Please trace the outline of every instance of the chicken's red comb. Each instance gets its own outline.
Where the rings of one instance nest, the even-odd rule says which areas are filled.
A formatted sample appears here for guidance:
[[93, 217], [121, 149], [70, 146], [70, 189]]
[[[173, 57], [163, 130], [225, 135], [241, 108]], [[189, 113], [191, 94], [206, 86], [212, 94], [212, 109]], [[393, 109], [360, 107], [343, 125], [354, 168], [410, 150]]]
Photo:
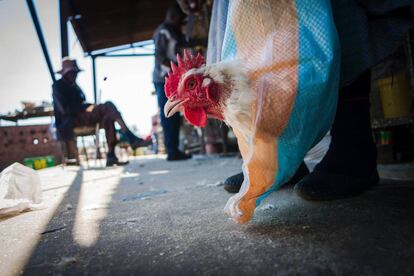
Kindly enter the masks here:
[[190, 52], [184, 49], [184, 58], [183, 60], [179, 54], [177, 54], [178, 67], [174, 62], [171, 62], [171, 66], [172, 70], [165, 79], [165, 87], [164, 85], [166, 95], [168, 98], [175, 94], [177, 90], [180, 80], [183, 74], [184, 74], [189, 70], [194, 68], [198, 68], [205, 65], [205, 60], [203, 56], [199, 53], [195, 56]]

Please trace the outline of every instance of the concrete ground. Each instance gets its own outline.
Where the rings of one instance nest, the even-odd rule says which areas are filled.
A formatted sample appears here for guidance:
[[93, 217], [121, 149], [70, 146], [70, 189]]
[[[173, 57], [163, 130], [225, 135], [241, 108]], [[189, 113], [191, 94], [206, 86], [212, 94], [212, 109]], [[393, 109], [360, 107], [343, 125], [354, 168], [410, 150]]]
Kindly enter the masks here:
[[239, 225], [228, 219], [222, 210], [230, 195], [224, 191], [220, 183], [224, 178], [239, 171], [241, 160], [233, 157], [200, 158], [179, 162], [167, 162], [155, 156], [141, 159], [134, 159], [128, 166], [108, 169], [100, 168], [56, 168], [40, 171], [43, 186], [44, 209], [24, 213], [0, 221], [0, 261], [1, 275], [60, 275], [240, 275], [414, 275], [414, 183], [408, 181], [382, 180], [378, 187], [360, 196], [343, 200], [317, 203], [304, 201], [287, 189], [275, 192], [258, 207], [253, 220], [245, 225]]

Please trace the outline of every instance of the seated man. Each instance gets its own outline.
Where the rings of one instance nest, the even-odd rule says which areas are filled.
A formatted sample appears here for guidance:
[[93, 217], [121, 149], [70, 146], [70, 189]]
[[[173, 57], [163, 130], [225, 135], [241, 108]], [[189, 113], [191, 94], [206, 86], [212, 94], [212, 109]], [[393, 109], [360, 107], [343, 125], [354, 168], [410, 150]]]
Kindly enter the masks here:
[[56, 121], [56, 126], [59, 140], [66, 141], [74, 140], [74, 128], [85, 126], [95, 126], [98, 122], [100, 127], [104, 128], [108, 145], [107, 166], [120, 165], [120, 163], [115, 155], [115, 147], [118, 141], [116, 135], [114, 122], [118, 123], [133, 149], [142, 146], [148, 146], [150, 143], [136, 136], [129, 130], [116, 107], [112, 102], [108, 102], [96, 105], [85, 102], [85, 95], [76, 83], [77, 74], [81, 71], [78, 67], [75, 60], [65, 57], [62, 61], [62, 68], [58, 73], [63, 77], [53, 84], [53, 93], [54, 109]]

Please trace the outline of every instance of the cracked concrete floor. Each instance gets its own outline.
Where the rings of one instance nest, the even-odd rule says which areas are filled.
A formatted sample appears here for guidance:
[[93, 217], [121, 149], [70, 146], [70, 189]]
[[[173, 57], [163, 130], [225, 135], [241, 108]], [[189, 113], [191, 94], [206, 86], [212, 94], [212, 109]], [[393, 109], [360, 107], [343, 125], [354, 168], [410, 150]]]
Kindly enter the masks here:
[[240, 170], [241, 159], [231, 157], [196, 158], [188, 161], [168, 162], [156, 157], [133, 159], [128, 166], [108, 169], [54, 168], [40, 171], [45, 205], [44, 209], [25, 213], [0, 221], [1, 244], [0, 267], [3, 275], [25, 274], [30, 275], [190, 275], [198, 274], [217, 275], [414, 275], [414, 182], [382, 180], [378, 187], [354, 198], [320, 203], [308, 202], [299, 198], [288, 189], [284, 189], [270, 195], [256, 211], [254, 219], [246, 225], [239, 225], [229, 220], [223, 212], [223, 208], [230, 195], [223, 190], [220, 181]]

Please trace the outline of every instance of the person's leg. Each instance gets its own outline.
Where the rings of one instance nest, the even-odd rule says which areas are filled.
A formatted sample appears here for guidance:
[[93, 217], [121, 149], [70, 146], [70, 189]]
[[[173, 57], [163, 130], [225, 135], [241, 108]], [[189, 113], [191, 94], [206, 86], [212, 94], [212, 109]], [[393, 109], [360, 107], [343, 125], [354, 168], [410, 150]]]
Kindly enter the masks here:
[[107, 167], [115, 165], [122, 165], [127, 164], [124, 162], [120, 163], [118, 159], [115, 154], [115, 148], [118, 141], [116, 134], [115, 123], [114, 119], [110, 116], [103, 116], [101, 120], [100, 121], [100, 127], [104, 128], [108, 147], [108, 150], [106, 164]]
[[117, 158], [115, 155], [115, 147], [118, 141], [117, 140], [115, 126], [115, 118], [114, 120], [115, 115], [112, 107], [104, 104], [100, 104], [95, 106], [91, 111], [84, 111], [77, 115], [75, 122], [75, 127], [83, 126], [94, 127], [99, 123], [99, 126], [105, 130], [105, 133], [108, 147], [107, 160], [107, 166], [111, 166], [116, 164], [121, 165], [125, 163], [119, 163]]
[[[64, 142], [64, 150], [66, 151], [65, 153], [68, 159], [68, 161], [66, 161], [66, 164], [71, 165], [78, 165], [80, 164], [79, 159], [79, 154], [76, 141], [76, 137], [75, 139], [73, 139], [62, 141], [63, 144]], [[75, 162], [72, 161], [75, 160]]]
[[379, 180], [376, 168], [376, 162], [377, 154], [371, 131], [369, 95], [370, 89], [370, 72], [366, 71], [355, 82], [340, 91], [337, 111], [331, 131], [332, 140], [327, 153], [320, 163], [316, 165], [314, 171], [295, 186], [295, 189], [298, 195], [306, 199], [315, 200], [327, 200], [340, 198], [357, 194], [376, 184]]
[[99, 122], [99, 126], [105, 130], [105, 134], [108, 147], [108, 155], [114, 155], [115, 149], [117, 142], [116, 131], [114, 123], [115, 123], [115, 118], [118, 116], [116, 108], [115, 111], [110, 105], [104, 104], [95, 105], [92, 111], [85, 111], [77, 117], [82, 117], [85, 125], [92, 126], [96, 126]]
[[161, 124], [163, 129], [164, 139], [165, 146], [168, 154], [174, 154], [178, 149], [178, 143], [179, 139], [178, 137], [179, 133], [180, 121], [180, 116], [178, 113], [169, 118], [166, 118], [164, 112], [164, 106], [167, 102], [167, 98], [164, 91], [164, 83], [154, 83], [157, 95], [157, 99], [160, 110], [160, 116]]
[[164, 142], [167, 152], [167, 156], [168, 154], [167, 160], [173, 161], [174, 160], [178, 160], [187, 159], [191, 157], [183, 153], [178, 149], [179, 143], [179, 131], [180, 127], [181, 119], [180, 115], [178, 113], [169, 118], [166, 118], [164, 112], [164, 106], [167, 102], [167, 98], [165, 95], [164, 87], [164, 83], [153, 83], [156, 91], [158, 104], [160, 109], [160, 115], [161, 125], [163, 129], [164, 138]]
[[105, 134], [108, 147], [108, 155], [111, 156], [115, 156], [115, 148], [118, 141], [116, 134], [115, 122], [114, 121], [111, 117], [107, 116], [102, 116], [99, 123], [101, 129], [102, 127], [105, 131]]
[[130, 131], [122, 117], [121, 113], [119, 112], [117, 108], [111, 101], [108, 101], [103, 104], [98, 105], [98, 106], [103, 107], [103, 112], [105, 116], [112, 119], [112, 120], [117, 122], [121, 128], [121, 131], [125, 133]]
[[148, 146], [150, 143], [136, 136], [129, 129], [123, 119], [121, 114], [116, 107], [112, 102], [108, 101], [103, 104], [100, 104], [95, 107], [97, 114], [99, 114], [99, 119], [103, 128], [105, 129], [106, 134], [108, 143], [108, 147], [113, 147], [109, 145], [110, 141], [112, 143], [114, 148], [117, 142], [116, 133], [114, 123], [117, 122], [120, 126], [122, 131], [125, 135], [129, 142], [132, 148], [134, 149], [141, 146]]

